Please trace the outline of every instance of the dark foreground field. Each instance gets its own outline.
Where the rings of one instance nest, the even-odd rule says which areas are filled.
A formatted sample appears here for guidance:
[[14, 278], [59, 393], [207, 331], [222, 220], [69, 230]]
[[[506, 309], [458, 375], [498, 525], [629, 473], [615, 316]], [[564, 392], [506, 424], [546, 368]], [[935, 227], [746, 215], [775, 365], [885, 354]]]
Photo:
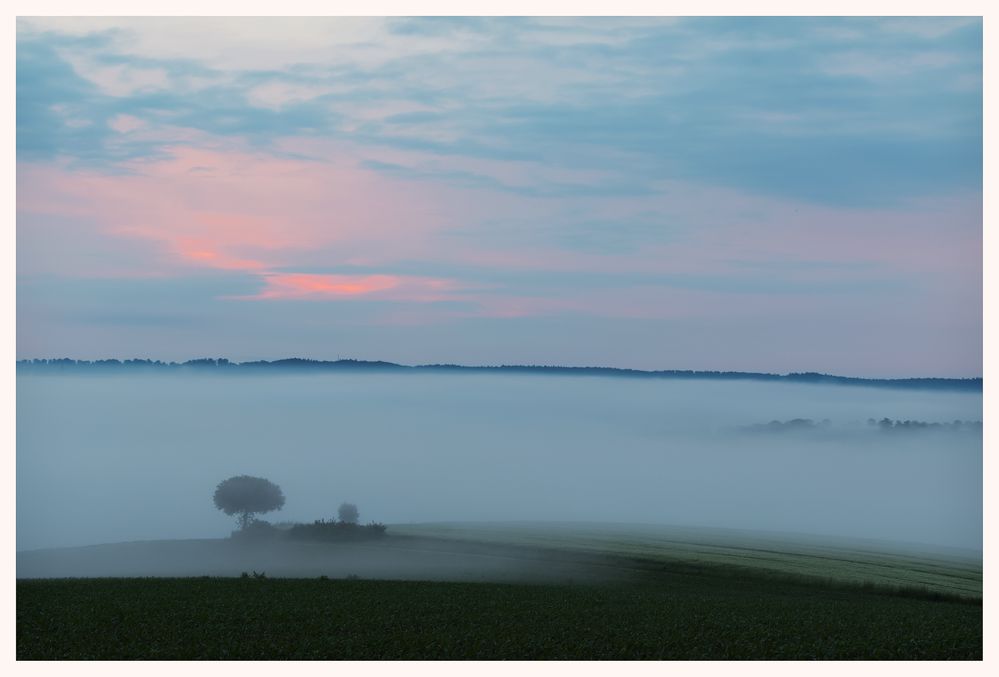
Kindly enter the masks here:
[[376, 541], [351, 543], [243, 542], [231, 539], [137, 542], [17, 553], [17, 658], [22, 659], [966, 659], [982, 658], [981, 561], [953, 553], [906, 553], [866, 550], [860, 544], [794, 543], [746, 534], [716, 534], [659, 527], [518, 525], [411, 525]]
[[860, 589], [698, 573], [665, 572], [630, 582], [575, 585], [301, 579], [188, 578], [19, 580], [17, 584], [17, 659], [526, 659], [949, 659], [980, 660], [982, 656], [982, 606], [972, 601], [922, 599]]

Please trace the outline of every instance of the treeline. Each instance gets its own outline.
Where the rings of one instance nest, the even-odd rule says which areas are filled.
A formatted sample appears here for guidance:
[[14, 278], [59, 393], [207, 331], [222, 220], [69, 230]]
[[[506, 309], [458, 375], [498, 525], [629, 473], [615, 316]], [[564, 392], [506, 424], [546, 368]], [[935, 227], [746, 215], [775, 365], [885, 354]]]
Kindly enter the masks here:
[[812, 419], [796, 418], [786, 421], [773, 420], [765, 424], [759, 424], [747, 426], [741, 429], [750, 432], [784, 432], [810, 430], [829, 427], [831, 423], [829, 419], [824, 419], [818, 423]]
[[130, 359], [76, 360], [65, 358], [58, 359], [41, 359], [21, 360], [17, 362], [17, 370], [22, 371], [76, 371], [138, 369], [166, 370], [195, 369], [231, 371], [235, 370], [270, 369], [370, 369], [385, 368], [403, 370], [408, 370], [413, 368], [387, 362], [346, 359], [334, 361], [324, 361], [299, 358], [293, 358], [271, 361], [233, 362], [225, 358], [201, 358], [178, 362], [143, 359]]
[[883, 431], [904, 431], [930, 429], [937, 430], [966, 431], [981, 432], [983, 427], [982, 421], [969, 421], [955, 420], [951, 422], [929, 422], [914, 420], [893, 420], [886, 417], [876, 421], [873, 417], [867, 420], [868, 426], [874, 426]]
[[[966, 431], [982, 433], [982, 421], [969, 421], [955, 420], [951, 422], [931, 422], [912, 420], [894, 420], [887, 418], [879, 420], [868, 418], [867, 425], [886, 432], [901, 431], [931, 430], [952, 431]], [[745, 426], [739, 429], [746, 432], [775, 433], [802, 431], [816, 431], [830, 428], [832, 422], [828, 419], [817, 421], [806, 418], [797, 418], [785, 421], [773, 420], [768, 423]]]
[[982, 391], [983, 378], [924, 378], [872, 379], [831, 375], [814, 372], [800, 372], [785, 374], [727, 371], [667, 370], [643, 370], [606, 367], [583, 367], [548, 365], [465, 366], [452, 364], [434, 364], [410, 366], [390, 362], [343, 359], [332, 361], [294, 358], [266, 361], [233, 362], [225, 358], [202, 358], [179, 362], [139, 359], [74, 360], [64, 358], [22, 360], [17, 362], [18, 371], [57, 372], [144, 370], [157, 371], [199, 370], [231, 373], [296, 371], [389, 371], [402, 373], [425, 372], [470, 373], [487, 372], [640, 378], [657, 378], [703, 380], [739, 380], [940, 390]]

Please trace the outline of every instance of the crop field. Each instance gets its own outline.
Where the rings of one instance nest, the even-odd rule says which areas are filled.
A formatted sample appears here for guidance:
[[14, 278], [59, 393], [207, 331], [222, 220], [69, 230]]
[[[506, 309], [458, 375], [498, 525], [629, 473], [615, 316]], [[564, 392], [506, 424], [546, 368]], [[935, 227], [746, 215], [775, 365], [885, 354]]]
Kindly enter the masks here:
[[39, 580], [17, 581], [17, 659], [610, 659], [982, 659], [982, 606], [963, 601], [934, 601], [863, 592], [695, 574], [669, 574], [643, 583], [594, 585], [551, 585], [303, 579], [188, 578]]
[[[331, 544], [288, 542], [246, 544], [228, 540], [142, 542], [18, 553], [17, 654], [19, 659], [924, 659], [982, 659], [981, 561], [963, 553], [880, 551], [870, 544], [782, 538], [745, 532], [662, 527], [537, 524], [461, 524], [397, 525], [379, 542]], [[265, 570], [267, 576], [240, 578], [240, 568]]]
[[747, 574], [751, 572], [811, 578], [833, 582], [919, 588], [940, 593], [982, 598], [982, 554], [965, 551], [854, 540], [839, 540], [802, 536], [715, 529], [669, 527], [665, 526], [562, 523], [431, 523], [394, 525], [390, 529], [395, 534], [512, 546], [530, 546], [576, 553], [630, 558], [649, 563], [719, 567]]

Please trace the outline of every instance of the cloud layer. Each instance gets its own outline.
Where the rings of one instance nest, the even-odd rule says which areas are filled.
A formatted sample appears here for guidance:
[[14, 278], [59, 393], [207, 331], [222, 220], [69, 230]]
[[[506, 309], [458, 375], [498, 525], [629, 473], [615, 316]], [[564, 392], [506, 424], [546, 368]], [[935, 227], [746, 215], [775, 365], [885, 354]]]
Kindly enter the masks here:
[[977, 375], [981, 370], [982, 24], [964, 18], [713, 19], [120, 19], [21, 18], [17, 23], [18, 356], [267, 356], [341, 354], [415, 361], [594, 363], [627, 366], [839, 371], [843, 373]]

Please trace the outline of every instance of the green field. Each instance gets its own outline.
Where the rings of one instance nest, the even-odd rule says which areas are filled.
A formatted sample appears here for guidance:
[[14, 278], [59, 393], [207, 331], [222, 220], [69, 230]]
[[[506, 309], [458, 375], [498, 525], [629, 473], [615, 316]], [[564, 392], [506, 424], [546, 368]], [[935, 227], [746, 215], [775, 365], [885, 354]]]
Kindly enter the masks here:
[[918, 588], [981, 599], [982, 591], [982, 553], [943, 548], [786, 534], [775, 534], [730, 530], [626, 524], [534, 523], [431, 523], [392, 525], [393, 534], [505, 545], [530, 546], [575, 553], [599, 554], [670, 565], [708, 566], [732, 570], [735, 575], [761, 574], [798, 576], [836, 582]]
[[982, 608], [970, 603], [930, 601], [885, 595], [692, 574], [671, 574], [655, 582], [587, 586], [296, 579], [99, 579], [18, 581], [17, 592], [17, 659], [526, 659], [982, 659]]
[[[982, 659], [981, 560], [967, 553], [878, 548], [874, 545], [728, 531], [628, 525], [534, 524], [393, 525], [385, 538], [373, 543], [241, 543], [226, 539], [144, 542], [18, 553], [17, 612], [17, 658], [23, 659]], [[241, 570], [267, 570], [267, 578], [240, 578]]]

